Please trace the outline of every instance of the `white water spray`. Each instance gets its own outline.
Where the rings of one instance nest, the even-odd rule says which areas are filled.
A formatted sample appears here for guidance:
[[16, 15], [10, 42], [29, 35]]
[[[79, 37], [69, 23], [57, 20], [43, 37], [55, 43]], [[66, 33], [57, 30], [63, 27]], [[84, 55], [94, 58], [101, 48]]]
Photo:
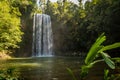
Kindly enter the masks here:
[[33, 39], [32, 52], [32, 56], [39, 57], [41, 57], [46, 56], [44, 57], [49, 56], [53, 56], [53, 38], [52, 34], [51, 21], [50, 16], [49, 16], [45, 14], [36, 14], [34, 15], [33, 26]]

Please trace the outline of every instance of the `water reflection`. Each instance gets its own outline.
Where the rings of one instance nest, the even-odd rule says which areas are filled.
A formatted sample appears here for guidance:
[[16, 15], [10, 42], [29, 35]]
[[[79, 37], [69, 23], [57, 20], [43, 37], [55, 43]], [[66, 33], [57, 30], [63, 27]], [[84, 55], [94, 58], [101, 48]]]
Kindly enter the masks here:
[[78, 76], [77, 78], [79, 79], [79, 76], [77, 75], [79, 75], [80, 67], [83, 61], [82, 62], [81, 58], [77, 57], [73, 58], [74, 57], [42, 57], [38, 58], [33, 58], [17, 59], [12, 59], [5, 61], [1, 61], [0, 64], [2, 64], [2, 66], [0, 66], [1, 67], [6, 67], [6, 65], [10, 67], [13, 66], [11, 67], [19, 68], [20, 73], [21, 73], [20, 77], [24, 78], [24, 80], [71, 80], [71, 76], [68, 73], [66, 69], [68, 67], [72, 69], [76, 76]]

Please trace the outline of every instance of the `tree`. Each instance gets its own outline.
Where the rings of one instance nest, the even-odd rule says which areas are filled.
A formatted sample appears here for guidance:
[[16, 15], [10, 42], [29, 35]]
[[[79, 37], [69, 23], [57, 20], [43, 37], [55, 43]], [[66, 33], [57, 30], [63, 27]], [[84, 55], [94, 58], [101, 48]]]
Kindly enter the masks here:
[[21, 30], [20, 29], [20, 13], [17, 7], [14, 7], [10, 4], [12, 3], [6, 0], [2, 0], [0, 3], [0, 51], [8, 50], [6, 51], [8, 51], [12, 49], [20, 47], [18, 45], [19, 42], [21, 42], [21, 37], [22, 39], [21, 35], [23, 34]]

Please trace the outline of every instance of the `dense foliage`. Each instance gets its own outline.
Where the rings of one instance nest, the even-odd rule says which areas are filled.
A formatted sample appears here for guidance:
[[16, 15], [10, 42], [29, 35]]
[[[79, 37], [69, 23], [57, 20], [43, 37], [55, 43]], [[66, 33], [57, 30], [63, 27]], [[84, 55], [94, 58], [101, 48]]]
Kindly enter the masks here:
[[21, 42], [21, 35], [23, 34], [20, 29], [20, 15], [21, 15], [17, 7], [15, 7], [11, 4], [13, 4], [12, 0], [11, 1], [5, 0], [0, 0], [0, 51], [8, 50], [6, 51], [8, 51], [14, 48], [18, 48], [18, 43]]
[[[46, 14], [47, 14], [51, 15], [53, 24], [53, 30], [57, 30], [59, 31], [55, 32], [55, 36], [57, 36], [56, 35], [60, 37], [59, 39], [55, 37], [55, 40], [56, 42], [61, 43], [58, 45], [61, 45], [59, 49], [56, 49], [63, 52], [64, 51], [69, 51], [73, 52], [82, 51], [87, 51], [90, 47], [90, 46], [97, 37], [99, 35], [103, 32], [105, 32], [107, 36], [108, 40], [107, 40], [106, 44], [109, 44], [120, 41], [119, 35], [120, 37], [120, 22], [119, 24], [120, 16], [120, 1], [118, 0], [89, 0], [84, 4], [82, 4], [82, 0], [79, 0], [79, 5], [77, 5], [67, 0], [59, 0], [58, 2], [54, 3], [49, 2], [47, 3]], [[57, 35], [56, 33], [62, 34], [60, 35], [62, 36]], [[59, 29], [56, 29], [56, 27], [59, 27]], [[119, 51], [118, 49], [117, 51]]]
[[10, 68], [6, 68], [0, 69], [0, 80], [23, 80], [19, 78], [20, 74], [19, 69], [17, 69], [13, 67], [8, 67]]

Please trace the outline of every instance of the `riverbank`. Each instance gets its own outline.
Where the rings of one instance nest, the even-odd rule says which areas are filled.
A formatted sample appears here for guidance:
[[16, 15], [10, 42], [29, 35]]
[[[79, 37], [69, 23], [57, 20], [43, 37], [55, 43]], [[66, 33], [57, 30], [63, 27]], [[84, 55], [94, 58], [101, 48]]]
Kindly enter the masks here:
[[3, 52], [0, 52], [0, 59], [10, 59], [11, 57], [11, 56]]

